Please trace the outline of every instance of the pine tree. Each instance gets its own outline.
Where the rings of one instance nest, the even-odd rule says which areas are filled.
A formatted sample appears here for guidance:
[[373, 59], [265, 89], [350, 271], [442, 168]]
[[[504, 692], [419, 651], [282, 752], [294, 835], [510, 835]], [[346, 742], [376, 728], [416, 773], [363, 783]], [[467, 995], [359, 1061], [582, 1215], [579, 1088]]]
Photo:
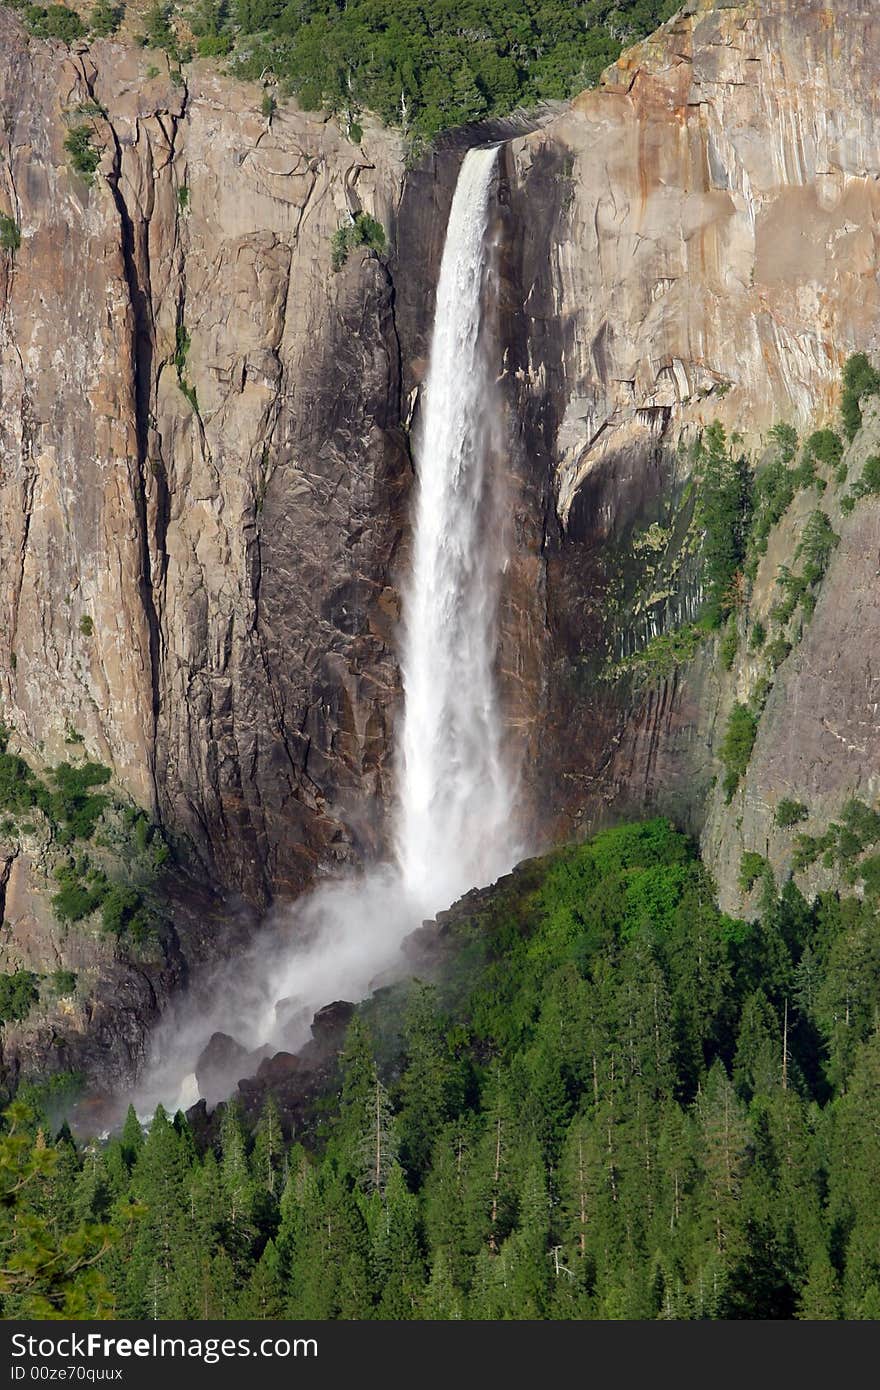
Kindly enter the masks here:
[[223, 1243], [238, 1272], [244, 1271], [256, 1233], [255, 1211], [257, 1192], [248, 1161], [247, 1140], [238, 1107], [230, 1102], [225, 1106], [220, 1126], [220, 1183], [224, 1214]]
[[378, 1317], [391, 1320], [407, 1320], [416, 1316], [425, 1281], [424, 1263], [420, 1246], [418, 1201], [408, 1190], [402, 1169], [396, 1163], [389, 1174], [382, 1214], [376, 1241], [375, 1265], [381, 1290]]
[[282, 1185], [280, 1181], [285, 1152], [279, 1107], [274, 1097], [271, 1093], [266, 1099], [256, 1126], [252, 1159], [252, 1171], [257, 1186], [273, 1200], [280, 1195]]
[[254, 1268], [240, 1302], [240, 1316], [245, 1319], [272, 1320], [283, 1318], [285, 1309], [285, 1290], [281, 1258], [273, 1241], [268, 1240], [260, 1258]]
[[762, 990], [758, 990], [746, 1000], [742, 1013], [733, 1071], [734, 1086], [741, 1099], [748, 1101], [756, 1093], [766, 1094], [780, 1083], [782, 1072], [782, 1053], [783, 1029]]
[[453, 1069], [444, 1037], [443, 1022], [437, 1010], [436, 991], [430, 987], [418, 984], [411, 994], [406, 1012], [404, 1028], [405, 1065], [399, 1088], [400, 1100], [398, 1127], [402, 1162], [411, 1178], [418, 1184], [427, 1168], [436, 1137], [448, 1117], [449, 1094], [453, 1083]]
[[131, 1172], [144, 1144], [144, 1136], [143, 1129], [139, 1121], [134, 1107], [130, 1104], [127, 1111], [125, 1120], [120, 1137], [121, 1154], [127, 1167]]
[[833, 1268], [826, 1254], [816, 1256], [810, 1265], [807, 1279], [800, 1298], [797, 1315], [801, 1320], [837, 1320], [840, 1316], [840, 1297]]
[[349, 1029], [345, 1051], [341, 1059], [343, 1083], [338, 1132], [342, 1166], [362, 1191], [383, 1194], [391, 1170], [398, 1157], [397, 1130], [388, 1094], [378, 1075], [368, 1034], [356, 1015]]
[[434, 1148], [431, 1166], [423, 1192], [423, 1215], [434, 1270], [440, 1269], [444, 1280], [448, 1278], [459, 1293], [464, 1293], [470, 1279], [474, 1260], [483, 1238], [483, 1211], [474, 1212], [472, 1169], [474, 1157], [471, 1127], [464, 1119], [446, 1127], [438, 1137]]
[[423, 1296], [421, 1308], [421, 1316], [430, 1320], [461, 1320], [464, 1316], [465, 1299], [453, 1279], [446, 1251], [440, 1247], [434, 1260], [429, 1280]]
[[744, 1112], [721, 1060], [714, 1063], [707, 1078], [705, 1087], [696, 1100], [695, 1109], [700, 1141], [699, 1158], [703, 1176], [702, 1213], [706, 1231], [722, 1264], [736, 1217], [747, 1139], [747, 1130]]
[[131, 1185], [132, 1194], [146, 1209], [146, 1216], [139, 1225], [126, 1275], [126, 1302], [133, 1316], [151, 1318], [172, 1317], [177, 1314], [178, 1301], [174, 1275], [175, 1262], [186, 1239], [190, 1170], [186, 1146], [161, 1105], [156, 1110], [147, 1137], [134, 1164]]

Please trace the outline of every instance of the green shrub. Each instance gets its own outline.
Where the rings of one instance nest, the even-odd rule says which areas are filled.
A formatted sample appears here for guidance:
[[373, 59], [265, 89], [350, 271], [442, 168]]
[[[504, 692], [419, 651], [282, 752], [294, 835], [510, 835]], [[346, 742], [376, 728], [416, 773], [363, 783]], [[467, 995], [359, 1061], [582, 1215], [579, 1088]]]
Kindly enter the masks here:
[[92, 142], [92, 130], [87, 124], [77, 124], [70, 129], [64, 141], [64, 147], [69, 157], [71, 166], [75, 172], [82, 176], [87, 184], [92, 184], [101, 158], [100, 151], [95, 148]]
[[37, 804], [38, 789], [41, 785], [28, 765], [20, 756], [3, 751], [0, 755], [0, 810], [17, 814], [25, 813]]
[[21, 242], [21, 235], [19, 225], [10, 215], [0, 214], [0, 250], [13, 254], [20, 249]]
[[23, 1021], [39, 999], [38, 978], [34, 973], [26, 970], [18, 970], [11, 973], [0, 973], [0, 1025], [12, 1021]]
[[143, 17], [143, 31], [141, 38], [145, 46], [165, 50], [172, 58], [177, 58], [177, 44], [175, 32], [171, 24], [172, 5], [161, 0], [157, 0], [146, 12]]
[[179, 209], [184, 212], [189, 208], [190, 202], [190, 195], [189, 188], [185, 185], [180, 185], [177, 190], [177, 200]]
[[83, 856], [77, 861], [69, 861], [57, 869], [55, 875], [60, 887], [51, 900], [53, 909], [58, 920], [63, 923], [72, 924], [83, 920], [96, 912], [101, 905], [107, 892], [107, 880], [102, 871], [94, 869], [87, 857]]
[[723, 784], [726, 799], [729, 804], [747, 769], [757, 734], [758, 718], [754, 711], [744, 704], [737, 703], [731, 712], [719, 755], [725, 769]]
[[843, 828], [855, 839], [858, 853], [880, 841], [880, 814], [859, 799], [853, 798], [845, 804], [842, 813]]
[[858, 873], [859, 877], [863, 883], [866, 897], [874, 902], [880, 895], [880, 855], [874, 855], [861, 862]]
[[220, 57], [227, 56], [233, 49], [233, 37], [227, 32], [205, 35], [197, 40], [196, 48], [200, 57]]
[[54, 993], [59, 997], [66, 997], [74, 993], [78, 977], [74, 972], [64, 969], [58, 969], [51, 975], [51, 986]]
[[766, 876], [773, 877], [772, 868], [768, 860], [760, 854], [752, 851], [747, 851], [742, 854], [738, 882], [740, 891], [745, 894], [750, 892], [758, 880]]
[[124, 6], [111, 3], [111, 0], [96, 0], [90, 15], [89, 26], [92, 35], [96, 37], [109, 37], [117, 31], [122, 21], [124, 13]]
[[815, 457], [809, 451], [805, 449], [800, 462], [791, 475], [795, 490], [806, 490], [818, 484], [818, 475]]
[[808, 587], [819, 582], [826, 572], [831, 556], [841, 540], [833, 530], [826, 512], [816, 509], [807, 520], [800, 542], [795, 553], [795, 561], [803, 559], [805, 563], [802, 577]]
[[39, 38], [54, 38], [69, 43], [84, 37], [87, 31], [77, 13], [62, 4], [53, 4], [46, 7], [34, 4], [26, 6], [23, 12], [24, 22], [30, 33]]
[[766, 640], [766, 630], [764, 624], [760, 620], [756, 620], [751, 633], [749, 646], [752, 651], [760, 651]]
[[867, 496], [880, 494], [880, 456], [872, 456], [867, 459], [860, 479], [853, 485], [852, 494], [853, 502]]
[[777, 826], [784, 829], [790, 828], [808, 818], [809, 813], [808, 809], [803, 803], [788, 798], [783, 798], [777, 806], [774, 819]]
[[701, 468], [700, 490], [698, 496], [698, 522], [704, 533], [702, 551], [703, 585], [706, 597], [703, 617], [710, 627], [718, 628], [737, 605], [737, 579], [744, 565], [753, 509], [751, 474], [745, 457], [731, 453], [723, 426], [717, 421], [706, 430], [701, 444], [698, 462]]
[[732, 670], [738, 649], [738, 629], [735, 615], [731, 614], [727, 621], [721, 641], [719, 654], [723, 668], [728, 671]]
[[828, 837], [815, 837], [801, 833], [796, 836], [792, 865], [793, 871], [798, 872], [810, 867], [830, 845]]
[[88, 615], [84, 615], [80, 618], [79, 625], [79, 631], [84, 636], [89, 637], [94, 634], [94, 626], [93, 619]]
[[186, 374], [186, 366], [191, 343], [191, 339], [187, 329], [183, 323], [178, 323], [176, 331], [175, 353], [172, 359], [176, 369], [178, 384], [181, 391], [187, 399], [195, 412], [199, 411], [196, 388], [188, 382]]
[[119, 937], [127, 935], [137, 943], [143, 942], [149, 934], [150, 926], [149, 915], [140, 892], [126, 885], [116, 884], [110, 886], [103, 900], [101, 907], [102, 928], [105, 933]]
[[783, 663], [790, 653], [792, 649], [792, 643], [782, 636], [778, 636], [766, 647], [766, 654], [769, 660], [771, 668], [774, 672]]
[[50, 773], [57, 789], [37, 802], [53, 822], [62, 826], [66, 832], [65, 839], [90, 839], [108, 803], [107, 796], [93, 793], [92, 788], [106, 784], [110, 779], [111, 773], [109, 767], [93, 762], [88, 762], [79, 767], [61, 764]]
[[830, 429], [824, 429], [811, 435], [807, 441], [806, 448], [816, 461], [831, 468], [836, 468], [843, 456], [844, 446], [840, 436]]
[[693, 660], [707, 636], [706, 630], [698, 624], [687, 624], [651, 638], [644, 647], [605, 669], [603, 679], [614, 679], [629, 673], [652, 680], [662, 680], [669, 676], [677, 669]]
[[796, 430], [787, 423], [778, 423], [770, 429], [769, 436], [778, 451], [780, 461], [786, 465], [792, 462], [796, 455], [798, 444], [798, 436]]
[[333, 235], [331, 246], [331, 264], [334, 272], [338, 272], [345, 265], [350, 251], [358, 247], [364, 247], [379, 255], [386, 249], [386, 237], [384, 229], [381, 224], [369, 214], [358, 212], [351, 222], [341, 225]]
[[880, 375], [872, 366], [867, 356], [862, 352], [850, 357], [844, 367], [843, 379], [844, 387], [841, 408], [841, 413], [845, 435], [850, 441], [854, 438], [862, 424], [861, 400], [866, 396], [880, 394]]
[[856, 500], [854, 496], [848, 494], [841, 498], [840, 503], [841, 512], [845, 515], [850, 515], [854, 509]]

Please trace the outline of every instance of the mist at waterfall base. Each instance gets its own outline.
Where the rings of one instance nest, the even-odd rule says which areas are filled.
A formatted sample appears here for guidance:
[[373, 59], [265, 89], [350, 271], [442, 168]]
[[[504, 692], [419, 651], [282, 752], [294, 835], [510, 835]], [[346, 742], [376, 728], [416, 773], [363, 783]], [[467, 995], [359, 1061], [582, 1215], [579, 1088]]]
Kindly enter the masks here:
[[[398, 756], [394, 863], [375, 865], [359, 875], [327, 881], [264, 923], [250, 947], [201, 981], [166, 1017], [154, 1035], [153, 1058], [134, 1101], [140, 1113], [150, 1113], [157, 1103], [186, 1107], [199, 1099], [194, 1063], [214, 1032], [228, 1034], [250, 1052], [296, 1049], [308, 1041], [313, 1013], [333, 1000], [361, 1000], [375, 984], [406, 972], [400, 948], [405, 936], [472, 887], [492, 882], [521, 856], [515, 833], [515, 783], [506, 768], [495, 674], [499, 585], [504, 562], [503, 505], [493, 462], [501, 457], [492, 342], [484, 311], [491, 268], [487, 223], [497, 149], [469, 151], [462, 165], [451, 209], [439, 281], [417, 461], [411, 574], [405, 587], [401, 656], [404, 696], [403, 727]], [[230, 1091], [243, 1073], [240, 1061], [229, 1072]]]

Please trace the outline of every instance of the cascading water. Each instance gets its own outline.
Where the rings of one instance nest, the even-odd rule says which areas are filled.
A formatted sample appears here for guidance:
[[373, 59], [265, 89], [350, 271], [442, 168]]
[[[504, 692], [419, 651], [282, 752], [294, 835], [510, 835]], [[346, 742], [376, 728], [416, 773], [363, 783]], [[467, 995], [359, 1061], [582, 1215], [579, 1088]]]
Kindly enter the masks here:
[[[490, 370], [483, 311], [487, 273], [487, 210], [498, 151], [486, 148], [466, 154], [454, 195], [440, 273], [420, 444], [413, 536], [413, 569], [404, 605], [403, 675], [405, 712], [400, 758], [395, 863], [376, 866], [362, 876], [323, 884], [266, 926], [246, 953], [202, 983], [159, 1028], [154, 1043], [154, 1060], [137, 1095], [139, 1109], [148, 1114], [158, 1100], [186, 1105], [197, 1099], [194, 1062], [213, 1032], [231, 1034], [248, 1049], [296, 1048], [307, 1040], [312, 1012], [332, 999], [364, 997], [376, 977], [400, 968], [400, 942], [427, 915], [444, 908], [469, 888], [489, 882], [510, 867], [517, 856], [512, 828], [514, 791], [502, 757], [502, 726], [494, 673], [499, 579], [504, 562], [503, 529], [491, 457], [499, 448], [494, 373]], [[227, 1077], [230, 1090], [242, 1073], [237, 1061]]]
[[439, 279], [420, 448], [414, 530], [413, 572], [405, 607], [405, 636], [402, 665], [405, 700], [397, 851], [404, 887], [411, 898], [433, 911], [475, 884], [486, 882], [510, 865], [511, 786], [501, 757], [501, 726], [494, 673], [500, 534], [493, 514], [492, 481], [485, 464], [495, 442], [497, 413], [493, 406], [494, 383], [481, 334], [487, 211], [497, 149], [473, 150], [466, 155], [454, 195]]

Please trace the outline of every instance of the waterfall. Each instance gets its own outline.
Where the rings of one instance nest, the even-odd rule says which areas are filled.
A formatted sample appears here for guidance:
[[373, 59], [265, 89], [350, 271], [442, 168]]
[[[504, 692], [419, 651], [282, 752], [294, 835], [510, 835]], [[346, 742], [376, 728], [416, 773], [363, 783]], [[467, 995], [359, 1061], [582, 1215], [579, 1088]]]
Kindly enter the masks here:
[[416, 456], [418, 476], [414, 519], [412, 576], [404, 605], [405, 623], [402, 662], [405, 714], [399, 770], [398, 860], [406, 892], [427, 910], [436, 911], [468, 888], [488, 881], [510, 866], [511, 787], [501, 759], [501, 728], [495, 679], [497, 588], [503, 556], [487, 458], [497, 444], [494, 381], [481, 331], [489, 192], [498, 152], [495, 148], [469, 151], [463, 163], [452, 203], [439, 279], [424, 406], [424, 421]]
[[495, 677], [499, 580], [505, 560], [501, 502], [493, 456], [501, 457], [494, 369], [484, 314], [489, 196], [497, 151], [472, 150], [463, 162], [452, 205], [440, 273], [417, 462], [412, 569], [404, 595], [402, 662], [405, 708], [399, 756], [395, 862], [372, 866], [363, 875], [329, 879], [267, 922], [246, 951], [202, 980], [165, 1018], [154, 1036], [152, 1059], [135, 1098], [140, 1111], [148, 1115], [159, 1099], [175, 1108], [197, 1099], [196, 1061], [213, 1032], [231, 1034], [251, 1055], [232, 1062], [213, 1099], [232, 1091], [242, 1073], [252, 1075], [264, 1053], [305, 1044], [313, 1011], [332, 1000], [362, 998], [378, 979], [401, 973], [401, 941], [426, 918], [510, 868], [517, 856], [512, 828], [513, 788], [502, 759], [502, 727]]

